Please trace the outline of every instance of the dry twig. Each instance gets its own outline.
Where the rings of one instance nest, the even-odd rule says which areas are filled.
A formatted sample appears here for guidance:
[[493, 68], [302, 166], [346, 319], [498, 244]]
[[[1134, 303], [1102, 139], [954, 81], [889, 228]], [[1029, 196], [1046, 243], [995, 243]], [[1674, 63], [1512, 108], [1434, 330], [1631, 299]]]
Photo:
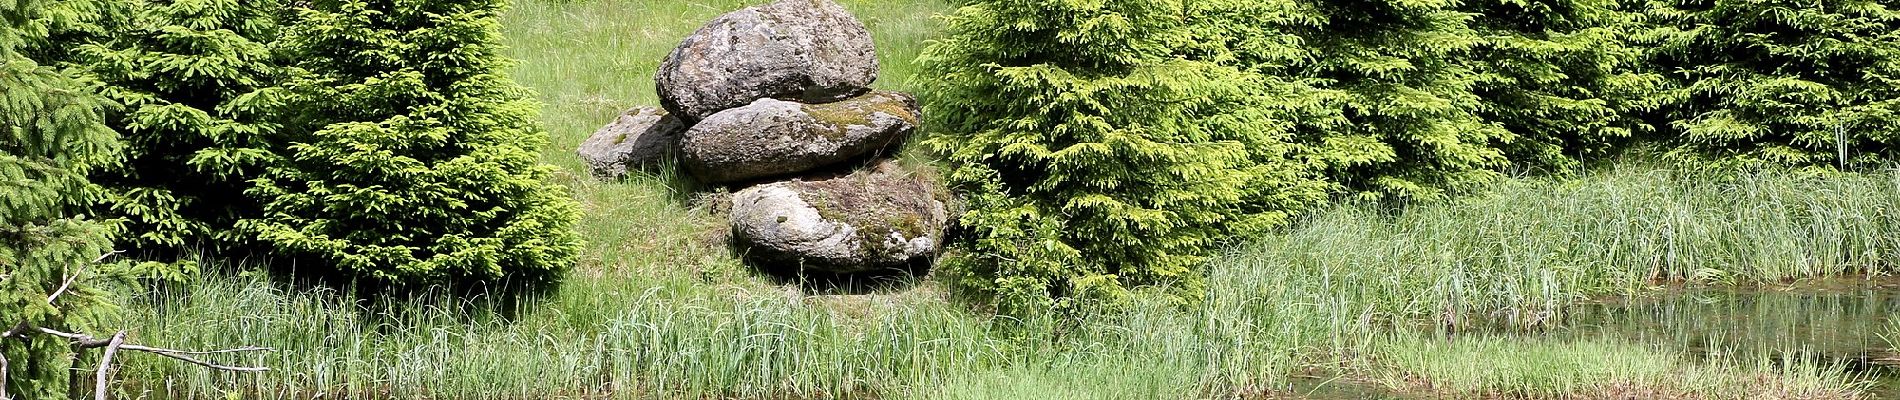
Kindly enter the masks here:
[[[125, 344], [119, 347], [124, 350], [144, 352], [158, 355], [213, 369], [236, 372], [266, 372], [271, 370], [266, 367], [252, 367], [230, 366], [211, 363], [187, 356], [195, 354], [199, 355], [241, 352], [264, 351], [274, 351], [270, 348], [248, 346], [238, 348], [207, 351], [190, 351], [151, 347], [133, 344]], [[97, 339], [85, 334], [71, 333], [44, 328], [39, 328], [39, 332], [49, 335], [70, 339], [76, 347], [85, 348], [95, 348], [107, 346], [110, 342]]]
[[[260, 351], [273, 351], [269, 348], [250, 346], [228, 349], [201, 351], [191, 351], [152, 347], [125, 343], [127, 332], [119, 331], [106, 340], [100, 340], [86, 334], [65, 332], [42, 327], [35, 327], [23, 320], [0, 334], [0, 348], [7, 346], [5, 340], [37, 333], [64, 338], [71, 341], [74, 348], [105, 348], [95, 378], [95, 399], [106, 400], [112, 361], [120, 350], [144, 352], [158, 355], [217, 370], [237, 372], [268, 372], [270, 368], [262, 367], [228, 366], [205, 361], [190, 356]], [[80, 267], [73, 275], [66, 278], [58, 288], [47, 297], [46, 301], [50, 306], [61, 296], [66, 293], [85, 271], [86, 266], [99, 263], [122, 251], [114, 251], [97, 257], [93, 262]], [[8, 360], [0, 353], [0, 400], [13, 400], [6, 388]]]
[[100, 256], [91, 262], [80, 266], [78, 270], [71, 276], [67, 277], [59, 288], [50, 294], [46, 300], [49, 305], [53, 304], [56, 299], [69, 289], [73, 283], [79, 279], [84, 272], [86, 268], [94, 264], [97, 264], [114, 255], [122, 253], [124, 251], [113, 251]]
[[112, 359], [123, 345], [126, 335], [125, 331], [119, 331], [112, 336], [107, 343], [96, 374], [95, 387], [95, 400], [107, 400], [108, 392], [108, 385]]

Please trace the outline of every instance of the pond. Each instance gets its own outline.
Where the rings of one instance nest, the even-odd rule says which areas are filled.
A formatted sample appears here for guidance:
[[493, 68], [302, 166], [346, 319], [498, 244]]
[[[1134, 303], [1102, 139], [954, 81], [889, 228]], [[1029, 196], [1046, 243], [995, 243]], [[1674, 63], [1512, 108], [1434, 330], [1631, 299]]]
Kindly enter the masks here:
[[[1869, 399], [1900, 399], [1900, 357], [1882, 335], [1892, 335], [1893, 320], [1900, 317], [1900, 278], [1830, 280], [1778, 287], [1739, 289], [1729, 288], [1673, 289], [1661, 294], [1603, 300], [1571, 308], [1557, 327], [1527, 332], [1520, 329], [1471, 329], [1451, 335], [1482, 335], [1564, 340], [1609, 340], [1642, 344], [1679, 352], [1692, 360], [1758, 362], [1765, 360], [1778, 368], [1796, 363], [1842, 371], [1874, 380]], [[1313, 399], [1398, 398], [1408, 397], [1344, 379], [1308, 378], [1294, 380], [1290, 392]]]
[[1610, 300], [1573, 310], [1560, 329], [1545, 334], [1582, 338], [1601, 337], [1679, 349], [1685, 354], [1699, 359], [1770, 360], [1776, 364], [1807, 363], [1877, 378], [1874, 398], [1900, 398], [1900, 358], [1882, 335], [1891, 334], [1892, 320], [1900, 310], [1900, 278], [1834, 280], [1787, 287], [1750, 289], [1683, 289], [1665, 295]]

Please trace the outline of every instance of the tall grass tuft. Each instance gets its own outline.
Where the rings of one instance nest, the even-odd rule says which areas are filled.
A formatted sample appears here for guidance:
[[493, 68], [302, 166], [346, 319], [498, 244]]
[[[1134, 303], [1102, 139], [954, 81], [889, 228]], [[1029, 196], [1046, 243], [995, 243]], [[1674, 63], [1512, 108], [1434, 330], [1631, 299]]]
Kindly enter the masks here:
[[1479, 397], [1593, 399], [1647, 398], [1716, 399], [1856, 399], [1868, 382], [1812, 364], [1774, 365], [1762, 359], [1694, 361], [1673, 352], [1645, 345], [1599, 340], [1553, 340], [1479, 336], [1450, 339], [1407, 336], [1383, 344], [1387, 367], [1377, 378], [1383, 385], [1411, 393], [1429, 394], [1446, 398], [1475, 398]]
[[1534, 327], [1556, 321], [1565, 306], [1597, 296], [1636, 294], [1657, 286], [1673, 284], [1757, 284], [1856, 274], [1891, 273], [1900, 243], [1900, 171], [1815, 175], [1779, 170], [1700, 172], [1641, 166], [1625, 166], [1575, 179], [1515, 179], [1459, 200], [1413, 206], [1397, 213], [1366, 205], [1345, 205], [1313, 215], [1296, 227], [1238, 250], [1223, 263], [1282, 269], [1319, 288], [1349, 312], [1362, 311], [1360, 317], [1387, 320], [1425, 319], [1451, 326], [1487, 321]]

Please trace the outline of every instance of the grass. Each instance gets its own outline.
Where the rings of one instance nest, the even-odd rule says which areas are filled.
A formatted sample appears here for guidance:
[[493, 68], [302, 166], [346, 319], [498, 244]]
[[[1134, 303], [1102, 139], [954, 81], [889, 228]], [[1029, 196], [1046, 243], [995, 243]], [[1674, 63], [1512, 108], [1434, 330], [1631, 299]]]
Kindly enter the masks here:
[[1683, 171], [1651, 166], [1627, 165], [1577, 179], [1515, 179], [1461, 200], [1410, 208], [1395, 218], [1377, 207], [1343, 206], [1313, 216], [1285, 234], [1274, 235], [1234, 255], [1228, 262], [1283, 266], [1304, 275], [1325, 277], [1324, 284], [1341, 288], [1342, 302], [1378, 313], [1367, 318], [1434, 320], [1447, 327], [1496, 318], [1513, 325], [1534, 326], [1557, 320], [1565, 306], [1599, 296], [1640, 294], [1669, 284], [1763, 284], [1855, 274], [1891, 273], [1900, 243], [1900, 171], [1859, 174], [1807, 175], [1789, 171]]
[[[998, 319], [955, 303], [929, 280], [911, 289], [867, 296], [814, 296], [749, 271], [724, 247], [722, 222], [677, 175], [640, 175], [614, 183], [590, 179], [571, 149], [626, 107], [656, 104], [651, 77], [661, 57], [702, 22], [753, 1], [519, 0], [503, 19], [517, 80], [539, 91], [552, 144], [542, 155], [583, 205], [582, 235], [589, 240], [580, 263], [557, 292], [520, 303], [491, 298], [351, 301], [328, 290], [280, 286], [261, 276], [219, 274], [129, 297], [118, 321], [144, 343], [193, 348], [251, 344], [278, 349], [248, 360], [278, 371], [254, 376], [216, 373], [150, 357], [128, 356], [120, 373], [128, 398], [442, 398], [475, 399], [621, 398], [1295, 398], [1288, 385], [1296, 374], [1339, 374], [1405, 392], [1550, 397], [1622, 383], [1683, 396], [1721, 398], [1704, 384], [1754, 382], [1768, 398], [1855, 392], [1853, 378], [1825, 371], [1774, 370], [1743, 362], [1716, 364], [1619, 343], [1480, 340], [1439, 343], [1410, 332], [1418, 325], [1454, 328], [1486, 322], [1533, 328], [1552, 324], [1570, 306], [1597, 296], [1651, 292], [1653, 287], [1675, 283], [1743, 284], [1889, 270], [1900, 225], [1900, 172], [1815, 176], [1773, 171], [1704, 175], [1641, 165], [1569, 179], [1514, 179], [1466, 199], [1393, 211], [1373, 206], [1341, 206], [1317, 213], [1283, 232], [1254, 239], [1211, 264], [1207, 301], [1188, 310], [1154, 303], [1069, 326]], [[912, 60], [938, 26], [930, 16], [951, 10], [951, 0], [846, 0], [844, 4], [872, 26], [883, 61], [882, 89], [908, 90], [918, 82]], [[1614, 368], [1534, 362], [1568, 358], [1601, 361]], [[1680, 386], [1657, 377], [1685, 372], [1705, 377]], [[1507, 370], [1470, 368], [1529, 354]]]
[[[1402, 393], [1550, 398], [1611, 391], [1683, 398], [1847, 398], [1864, 387], [1859, 378], [1827, 369], [1770, 369], [1760, 357], [1709, 361], [1612, 340], [1478, 339], [1438, 342], [1409, 327], [1416, 321], [1437, 321], [1446, 309], [1509, 322], [1518, 307], [1539, 306], [1554, 314], [1594, 294], [1649, 291], [1664, 264], [1630, 267], [1583, 263], [1595, 273], [1567, 273], [1561, 268], [1501, 271], [1498, 261], [1519, 253], [1548, 237], [1503, 228], [1545, 219], [1632, 235], [1672, 214], [1676, 207], [1651, 201], [1649, 211], [1598, 213], [1641, 187], [1675, 187], [1670, 191], [1722, 198], [1680, 202], [1694, 204], [1792, 201], [1818, 193], [1814, 186], [1838, 181], [1865, 188], [1900, 181], [1900, 172], [1822, 178], [1761, 172], [1725, 181], [1645, 169], [1607, 172], [1572, 180], [1526, 179], [1459, 202], [1418, 206], [1394, 216], [1346, 205], [1235, 251], [1214, 264], [1207, 302], [1188, 310], [1152, 303], [1128, 313], [1102, 316], [1069, 329], [997, 319], [963, 309], [929, 284], [906, 291], [873, 296], [810, 296], [745, 275], [687, 279], [659, 271], [574, 279], [553, 296], [533, 302], [518, 316], [484, 310], [510, 310], [508, 304], [355, 304], [321, 290], [280, 288], [259, 277], [214, 277], [132, 301], [125, 322], [146, 342], [198, 348], [246, 342], [280, 349], [258, 361], [285, 373], [238, 377], [147, 358], [129, 358], [123, 374], [154, 397], [222, 398], [231, 387], [248, 396], [295, 398], [716, 398], [1170, 398], [1286, 395], [1290, 377], [1315, 373], [1340, 374]], [[1610, 248], [1627, 236], [1602, 234], [1564, 242], [1577, 249]], [[1526, 201], [1559, 198], [1602, 206], [1522, 209]], [[1538, 296], [1516, 296], [1510, 289], [1533, 277], [1549, 284]], [[1866, 189], [1831, 204], [1867, 204], [1890, 192]], [[1848, 220], [1891, 220], [1875, 207]], [[1453, 226], [1471, 227], [1462, 240], [1444, 241]], [[1744, 188], [1781, 188], [1743, 197]], [[1461, 254], [1450, 262], [1422, 255]], [[1450, 296], [1446, 293], [1488, 293], [1492, 297]], [[1742, 282], [1735, 274], [1714, 283]]]
[[1452, 339], [1407, 337], [1382, 344], [1387, 365], [1379, 378], [1381, 384], [1406, 392], [1426, 393], [1445, 398], [1501, 397], [1518, 398], [1618, 399], [1855, 399], [1869, 383], [1813, 365], [1777, 366], [1760, 359], [1739, 360], [1695, 361], [1655, 346], [1600, 340], [1573, 341], [1480, 336]]

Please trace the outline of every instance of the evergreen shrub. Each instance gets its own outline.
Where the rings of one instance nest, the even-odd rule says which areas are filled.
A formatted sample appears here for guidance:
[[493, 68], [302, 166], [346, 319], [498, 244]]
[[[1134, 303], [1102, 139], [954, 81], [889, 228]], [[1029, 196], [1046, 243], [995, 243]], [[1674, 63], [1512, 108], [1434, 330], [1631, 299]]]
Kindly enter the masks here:
[[554, 279], [575, 261], [578, 252], [577, 205], [562, 187], [548, 182], [550, 168], [537, 164], [537, 153], [547, 136], [538, 129], [533, 96], [504, 75], [510, 64], [499, 53], [497, 13], [504, 3], [500, 0], [318, 0], [299, 3], [280, 40], [288, 80], [281, 88], [258, 95], [272, 99], [280, 126], [271, 138], [275, 157], [247, 192], [262, 205], [263, 215], [237, 222], [241, 233], [257, 236], [270, 251], [300, 260], [296, 268], [333, 268], [345, 276], [398, 285], [413, 285], [502, 280], [526, 284]]
[[1852, 157], [1891, 157], [1900, 141], [1900, 10], [1891, 9], [1892, 2], [1865, 0], [1770, 1], [1715, 0], [1653, 0], [1641, 4], [1650, 25], [1636, 32], [1639, 43], [1652, 48], [1643, 61], [1669, 82], [1659, 99], [1655, 122], [1672, 129], [1671, 141], [1682, 151], [1789, 165], [1821, 165], [1844, 164], [1839, 155], [1844, 149]]
[[93, 173], [93, 180], [107, 189], [103, 204], [98, 205], [102, 217], [114, 218], [119, 244], [151, 259], [170, 259], [183, 252], [222, 250], [242, 241], [233, 228], [238, 219], [258, 214], [257, 202], [241, 194], [273, 158], [265, 141], [274, 131], [267, 105], [251, 93], [275, 84], [278, 73], [267, 44], [277, 33], [275, 14], [283, 8], [279, 2], [256, 0], [136, 0], [130, 20], [110, 39], [79, 46], [80, 65], [106, 84], [105, 95], [124, 107], [109, 115], [109, 124], [120, 132], [125, 148], [122, 159]]
[[[1197, 46], [1195, 30], [1183, 16], [1189, 2], [1178, 0], [1112, 0], [1089, 2], [1050, 0], [978, 0], [948, 18], [949, 35], [926, 50], [922, 63], [938, 79], [923, 91], [938, 132], [926, 142], [952, 163], [947, 179], [965, 193], [969, 208], [960, 221], [970, 231], [960, 249], [943, 263], [962, 287], [992, 297], [1001, 312], [1014, 315], [1083, 310], [1125, 304], [1134, 288], [1148, 287], [1181, 303], [1196, 301], [1204, 288], [1200, 265], [1220, 241], [1283, 222], [1286, 210], [1321, 195], [1301, 166], [1283, 156], [1293, 150], [1273, 108], [1265, 106], [1269, 87], [1260, 75], [1181, 54]], [[1283, 189], [1304, 190], [1307, 196], [1279, 192]], [[1276, 154], [1283, 155], [1275, 162], [1255, 161]]]
[[1293, 60], [1280, 74], [1304, 80], [1330, 100], [1331, 114], [1304, 122], [1298, 141], [1306, 146], [1301, 157], [1334, 181], [1364, 198], [1433, 199], [1495, 179], [1510, 163], [1504, 146], [1518, 137], [1512, 131], [1484, 119], [1480, 112], [1484, 99], [1474, 92], [1481, 75], [1470, 63], [1471, 54], [1486, 41], [1471, 27], [1474, 14], [1455, 9], [1459, 2], [1444, 0], [1412, 1], [1384, 0], [1340, 1], [1305, 0], [1284, 9], [1293, 15], [1252, 18], [1229, 23], [1263, 24], [1298, 38], [1305, 55], [1290, 57], [1277, 51], [1263, 54], [1244, 49], [1236, 62], [1279, 64]]
[[1603, 159], [1623, 149], [1635, 135], [1654, 132], [1638, 115], [1653, 105], [1654, 91], [1662, 84], [1659, 76], [1647, 73], [1639, 64], [1641, 49], [1629, 44], [1628, 31], [1640, 21], [1637, 14], [1622, 10], [1616, 0], [1566, 0], [1535, 2], [1508, 0], [1476, 0], [1462, 3], [1458, 9], [1475, 15], [1471, 26], [1482, 39], [1473, 49], [1469, 61], [1478, 76], [1472, 90], [1479, 97], [1478, 116], [1512, 133], [1502, 147], [1513, 168], [1524, 170], [1557, 170], [1578, 165], [1583, 161]]

